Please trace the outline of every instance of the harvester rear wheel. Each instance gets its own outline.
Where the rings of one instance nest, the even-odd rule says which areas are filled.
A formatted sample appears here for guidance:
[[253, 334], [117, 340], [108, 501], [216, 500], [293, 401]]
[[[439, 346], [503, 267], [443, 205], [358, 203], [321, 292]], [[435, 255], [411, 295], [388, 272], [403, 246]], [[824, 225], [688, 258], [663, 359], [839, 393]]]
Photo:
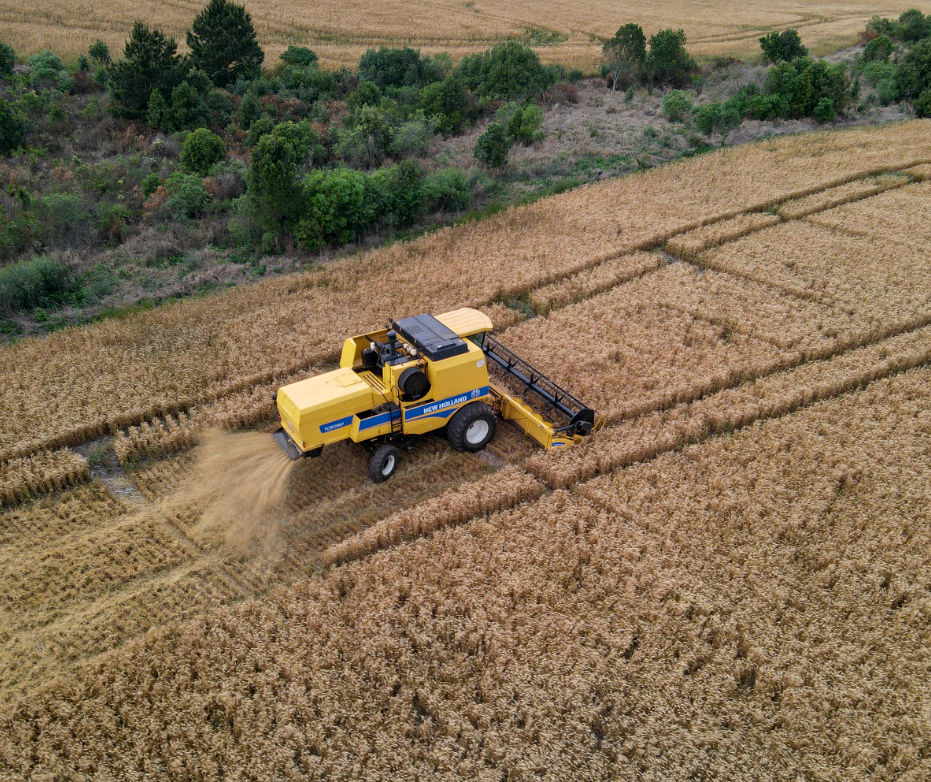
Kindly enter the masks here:
[[485, 447], [493, 438], [496, 432], [497, 419], [493, 410], [483, 402], [472, 402], [461, 409], [454, 415], [447, 428], [447, 435], [451, 446], [457, 451], [478, 451]]
[[369, 475], [372, 481], [376, 483], [380, 483], [386, 481], [395, 471], [397, 467], [399, 459], [399, 451], [395, 446], [388, 444], [379, 447], [375, 450], [370, 461], [369, 470]]

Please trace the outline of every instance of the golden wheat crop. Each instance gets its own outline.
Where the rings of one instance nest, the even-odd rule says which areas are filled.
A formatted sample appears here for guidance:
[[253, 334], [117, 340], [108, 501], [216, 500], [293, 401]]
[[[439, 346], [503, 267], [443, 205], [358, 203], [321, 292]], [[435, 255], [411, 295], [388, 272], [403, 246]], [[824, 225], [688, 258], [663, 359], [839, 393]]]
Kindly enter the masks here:
[[454, 528], [249, 602], [159, 632], [83, 668], [79, 678], [50, 685], [4, 714], [0, 734], [0, 761], [10, 776], [61, 776], [80, 768], [101, 777], [388, 778], [407, 773], [435, 779], [481, 778], [487, 772], [514, 778], [632, 779], [727, 778], [881, 778], [925, 776], [927, 637], [931, 540], [928, 530], [931, 371], [923, 368], [880, 381], [862, 390], [593, 481], [575, 492], [558, 491], [531, 504]]
[[903, 175], [884, 174], [853, 181], [835, 188], [831, 188], [785, 204], [778, 209], [779, 215], [787, 219], [797, 219], [876, 194], [881, 192], [908, 184], [911, 177]]
[[32, 496], [57, 490], [85, 481], [90, 477], [87, 462], [80, 456], [66, 449], [53, 452], [41, 452], [34, 455], [15, 459], [0, 464], [0, 505], [9, 504]]
[[679, 258], [692, 259], [698, 252], [741, 237], [781, 222], [777, 216], [766, 213], [751, 213], [708, 225], [674, 237], [666, 243], [665, 250]]
[[[70, 330], [0, 348], [0, 461], [78, 443], [291, 376], [335, 358], [344, 337], [385, 321], [389, 316], [483, 304], [528, 293], [636, 249], [655, 246], [678, 233], [888, 169], [907, 167], [931, 159], [926, 120], [873, 129], [778, 139], [739, 149], [729, 149], [627, 178], [582, 188], [498, 215], [488, 220], [441, 230], [427, 236], [309, 272], [80, 329]], [[354, 294], [362, 284], [372, 294], [361, 299]], [[398, 268], [406, 271], [399, 285]]]
[[[758, 36], [771, 29], [798, 28], [804, 42], [820, 54], [851, 44], [877, 7], [861, 0], [841, 7], [800, 7], [784, 0], [766, 4], [755, 2], [735, 7], [718, 2], [700, 6], [684, 6], [680, 2], [636, 3], [620, 9], [596, 0], [570, 6], [552, 0], [536, 3], [436, 0], [421, 4], [406, 0], [389, 0], [376, 8], [361, 2], [339, 3], [327, 0], [308, 7], [289, 0], [245, 0], [270, 64], [290, 42], [311, 46], [327, 66], [352, 66], [367, 47], [411, 45], [429, 52], [451, 52], [455, 58], [512, 37], [538, 44], [542, 59], [596, 71], [602, 42], [626, 22], [638, 22], [650, 34], [663, 27], [683, 27], [689, 36], [689, 49], [697, 54], [749, 56], [759, 54]], [[26, 4], [20, 0], [7, 0], [1, 12], [6, 38], [23, 53], [49, 47], [61, 54], [77, 56], [99, 37], [119, 52], [134, 19], [141, 18], [166, 29], [183, 44], [184, 32], [204, 3], [196, 2], [131, 4], [128, 0], [116, 0], [104, 9], [78, 0], [67, 0], [54, 6]], [[899, 0], [878, 10], [896, 17], [910, 5]]]

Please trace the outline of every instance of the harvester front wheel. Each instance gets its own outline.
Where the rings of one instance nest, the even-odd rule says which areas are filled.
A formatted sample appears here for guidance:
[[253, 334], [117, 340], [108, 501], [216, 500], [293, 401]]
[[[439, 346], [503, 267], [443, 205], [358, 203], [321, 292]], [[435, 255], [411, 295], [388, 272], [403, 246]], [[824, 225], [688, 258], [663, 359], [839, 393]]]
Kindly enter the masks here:
[[497, 419], [493, 410], [483, 402], [472, 402], [461, 409], [454, 415], [447, 428], [447, 435], [451, 446], [457, 451], [478, 451], [485, 447], [493, 438], [496, 432]]
[[394, 473], [397, 468], [399, 459], [399, 451], [395, 446], [388, 444], [379, 447], [375, 450], [370, 461], [369, 470], [369, 475], [372, 481], [376, 483], [380, 483], [386, 481]]

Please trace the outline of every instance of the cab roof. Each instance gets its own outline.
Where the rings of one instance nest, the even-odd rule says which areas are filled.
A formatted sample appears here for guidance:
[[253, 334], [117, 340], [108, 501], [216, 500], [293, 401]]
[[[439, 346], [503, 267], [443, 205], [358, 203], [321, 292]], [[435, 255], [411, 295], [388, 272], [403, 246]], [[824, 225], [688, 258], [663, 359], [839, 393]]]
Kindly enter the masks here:
[[483, 332], [490, 331], [494, 328], [491, 319], [485, 314], [478, 310], [471, 308], [462, 308], [436, 316], [437, 320], [458, 336], [464, 338]]

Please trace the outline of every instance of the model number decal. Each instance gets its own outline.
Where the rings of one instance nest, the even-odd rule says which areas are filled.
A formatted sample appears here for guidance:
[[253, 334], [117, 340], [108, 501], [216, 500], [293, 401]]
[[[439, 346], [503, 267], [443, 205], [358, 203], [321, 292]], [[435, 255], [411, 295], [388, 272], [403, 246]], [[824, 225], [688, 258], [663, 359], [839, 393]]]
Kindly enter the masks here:
[[334, 430], [348, 426], [351, 424], [353, 416], [350, 415], [344, 418], [324, 424], [320, 425], [319, 429], [323, 434]]

